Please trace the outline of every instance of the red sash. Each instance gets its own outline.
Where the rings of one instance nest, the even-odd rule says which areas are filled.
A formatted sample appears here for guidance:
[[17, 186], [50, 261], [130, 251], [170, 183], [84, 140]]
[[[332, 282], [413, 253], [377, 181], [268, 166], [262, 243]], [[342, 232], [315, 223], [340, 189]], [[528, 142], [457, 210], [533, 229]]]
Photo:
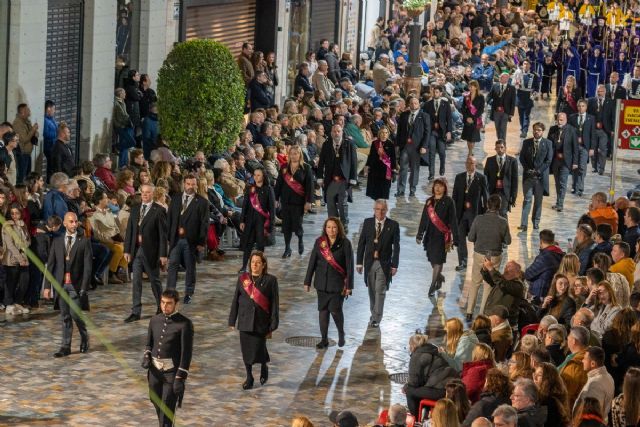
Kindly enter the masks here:
[[270, 314], [270, 303], [269, 299], [262, 294], [256, 286], [249, 273], [243, 273], [240, 277], [242, 284], [244, 290], [252, 301], [266, 313]]
[[258, 213], [265, 218], [264, 225], [264, 234], [265, 236], [269, 234], [270, 222], [270, 213], [264, 210], [261, 205], [256, 191], [256, 186], [252, 186], [249, 195], [250, 202], [254, 210]]
[[[465, 95], [465, 101], [466, 105], [469, 110], [469, 111], [474, 117], [477, 113], [477, 108], [473, 105], [470, 94], [468, 93], [466, 94]], [[476, 128], [479, 129], [483, 127], [482, 118], [483, 117], [479, 117], [477, 118], [476, 119]]]
[[445, 243], [445, 247], [450, 247], [452, 242], [452, 233], [451, 228], [446, 225], [440, 218], [436, 213], [432, 203], [427, 203], [426, 210], [429, 217], [431, 221], [434, 225], [440, 232], [444, 234]]
[[348, 279], [347, 274], [344, 268], [340, 265], [336, 261], [332, 254], [328, 240], [325, 236], [321, 236], [318, 238], [319, 246], [319, 250], [321, 254], [330, 266], [340, 274], [343, 278], [344, 283], [343, 290], [343, 295], [346, 295], [348, 288]]
[[384, 150], [382, 141], [378, 140], [376, 143], [376, 147], [380, 160], [386, 167], [386, 174], [385, 176], [387, 180], [392, 180], [392, 173], [391, 160], [388, 154]]
[[577, 110], [577, 105], [576, 101], [573, 97], [572, 93], [565, 88], [564, 90], [565, 96], [565, 98], [567, 102], [573, 110]]
[[293, 191], [300, 196], [303, 197], [305, 196], [305, 193], [303, 185], [296, 180], [294, 179], [293, 175], [289, 174], [289, 170], [285, 170], [284, 172], [283, 170], [283, 178], [285, 182], [291, 189]]

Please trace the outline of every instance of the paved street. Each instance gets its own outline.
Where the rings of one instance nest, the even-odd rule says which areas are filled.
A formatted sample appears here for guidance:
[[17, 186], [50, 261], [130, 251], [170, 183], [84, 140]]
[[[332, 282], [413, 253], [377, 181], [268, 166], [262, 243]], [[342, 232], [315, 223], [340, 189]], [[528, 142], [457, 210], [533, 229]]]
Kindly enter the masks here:
[[[392, 403], [405, 403], [400, 384], [390, 380], [389, 375], [406, 372], [409, 357], [407, 346], [409, 336], [418, 328], [425, 328], [434, 339], [441, 336], [441, 326], [448, 317], [460, 316], [471, 268], [465, 274], [456, 274], [457, 255], [451, 252], [444, 270], [446, 282], [437, 299], [428, 299], [427, 294], [431, 273], [423, 250], [415, 242], [420, 210], [428, 194], [427, 171], [423, 168], [417, 198], [390, 199], [390, 216], [399, 221], [402, 228], [401, 264], [387, 296], [385, 314], [380, 329], [367, 329], [369, 314], [367, 293], [361, 275], [357, 275], [354, 294], [345, 304], [347, 344], [342, 350], [334, 346], [325, 351], [287, 344], [286, 339], [299, 336], [319, 336], [315, 292], [304, 293], [302, 280], [307, 266], [308, 253], [326, 215], [324, 209], [305, 218], [305, 243], [307, 252], [284, 261], [280, 258], [283, 247], [281, 234], [276, 247], [268, 248], [269, 271], [279, 277], [281, 305], [281, 326], [268, 343], [271, 360], [269, 382], [250, 391], [240, 389], [244, 376], [237, 332], [229, 332], [227, 327], [228, 311], [240, 261], [240, 252], [229, 251], [225, 262], [200, 264], [194, 303], [180, 309], [195, 322], [194, 356], [183, 407], [178, 410], [179, 424], [191, 426], [240, 426], [249, 425], [288, 426], [293, 415], [304, 414], [319, 426], [329, 425], [326, 415], [332, 409], [352, 409], [362, 423], [374, 421], [376, 412]], [[0, 424], [38, 426], [152, 426], [157, 424], [154, 410], [148, 399], [145, 374], [139, 366], [153, 304], [150, 289], [145, 288], [143, 320], [132, 325], [121, 322], [129, 313], [131, 291], [129, 285], [109, 285], [92, 294], [91, 318], [97, 328], [92, 334], [91, 351], [85, 355], [78, 354], [79, 337], [75, 334], [71, 356], [62, 360], [51, 358], [59, 346], [60, 332], [59, 317], [49, 307], [1, 325], [0, 354], [2, 360], [3, 392], [0, 399]], [[564, 212], [559, 214], [551, 210], [555, 194], [551, 182], [551, 197], [545, 198], [541, 228], [553, 228], [562, 247], [573, 234], [577, 218], [587, 210], [591, 192], [608, 189], [610, 162], [604, 176], [588, 174], [584, 199], [568, 194]], [[538, 238], [531, 226], [528, 234], [517, 235], [522, 197], [520, 193], [517, 205], [509, 217], [514, 240], [507, 257], [527, 264], [538, 253]], [[361, 190], [354, 192], [354, 203], [350, 205], [350, 239], [357, 244], [359, 223], [372, 213], [372, 203]], [[454, 174], [463, 171], [466, 146], [461, 140], [447, 151], [447, 178], [452, 184]], [[635, 157], [626, 155], [620, 165], [622, 178], [617, 186], [627, 189], [637, 181]], [[515, 155], [519, 148], [517, 115], [509, 127], [508, 152]], [[492, 155], [495, 138], [493, 123], [489, 123], [485, 137], [484, 152], [477, 158], [482, 164], [487, 154]], [[552, 118], [550, 103], [544, 100], [535, 111], [534, 120], [542, 120], [549, 128]], [[331, 324], [330, 337], [337, 340], [337, 333]]]

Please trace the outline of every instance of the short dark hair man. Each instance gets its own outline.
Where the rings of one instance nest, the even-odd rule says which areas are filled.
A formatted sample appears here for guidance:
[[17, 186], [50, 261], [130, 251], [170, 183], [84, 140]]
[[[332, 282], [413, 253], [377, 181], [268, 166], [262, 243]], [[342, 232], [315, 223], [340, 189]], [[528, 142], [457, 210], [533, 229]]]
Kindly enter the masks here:
[[530, 284], [529, 291], [536, 299], [542, 299], [547, 295], [552, 279], [558, 268], [561, 260], [564, 254], [560, 247], [555, 244], [555, 237], [554, 232], [548, 229], [544, 229], [539, 233], [540, 241], [540, 252], [536, 257], [531, 265], [525, 270], [524, 277]]

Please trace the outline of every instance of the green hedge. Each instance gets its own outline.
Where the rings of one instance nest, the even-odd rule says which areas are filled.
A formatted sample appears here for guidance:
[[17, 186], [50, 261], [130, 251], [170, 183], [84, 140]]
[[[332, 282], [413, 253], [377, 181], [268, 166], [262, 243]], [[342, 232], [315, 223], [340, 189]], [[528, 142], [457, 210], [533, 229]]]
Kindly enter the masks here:
[[220, 43], [212, 40], [191, 40], [176, 45], [166, 58], [158, 76], [158, 107], [161, 133], [168, 142], [171, 149], [178, 155], [192, 155], [198, 150], [203, 150], [207, 155], [215, 151], [224, 150], [234, 142], [243, 125], [243, 108], [245, 100], [245, 87], [238, 66], [229, 49]]

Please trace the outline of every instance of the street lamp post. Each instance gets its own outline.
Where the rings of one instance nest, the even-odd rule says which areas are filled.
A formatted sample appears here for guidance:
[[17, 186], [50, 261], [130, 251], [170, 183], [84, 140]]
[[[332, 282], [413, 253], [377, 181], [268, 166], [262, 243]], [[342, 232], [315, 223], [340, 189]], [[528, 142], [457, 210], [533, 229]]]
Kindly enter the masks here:
[[405, 69], [404, 84], [405, 95], [414, 92], [418, 95], [420, 94], [422, 71], [422, 67], [420, 63], [421, 57], [421, 41], [420, 37], [421, 31], [421, 25], [418, 19], [419, 15], [424, 12], [424, 10], [417, 9], [415, 10], [407, 10], [409, 16], [413, 17], [413, 22], [409, 24], [410, 37], [409, 46], [409, 60]]

